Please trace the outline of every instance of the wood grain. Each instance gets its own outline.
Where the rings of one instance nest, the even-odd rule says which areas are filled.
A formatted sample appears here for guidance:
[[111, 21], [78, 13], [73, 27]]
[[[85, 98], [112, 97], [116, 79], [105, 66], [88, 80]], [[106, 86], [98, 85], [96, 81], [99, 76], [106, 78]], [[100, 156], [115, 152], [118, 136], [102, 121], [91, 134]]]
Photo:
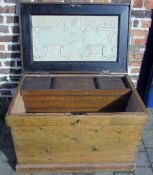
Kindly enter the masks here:
[[60, 101], [60, 96], [59, 99], [51, 100], [49, 99], [41, 101], [41, 99], [37, 100], [33, 100], [27, 99], [27, 101], [25, 101], [25, 104], [26, 108], [98, 108], [100, 109], [108, 105], [113, 103], [113, 105], [121, 104], [125, 106], [124, 104], [128, 102], [129, 96], [121, 96], [123, 97], [117, 96], [104, 96], [103, 98], [102, 96], [100, 100], [95, 100], [93, 96], [93, 100], [87, 100], [82, 97], [82, 101], [80, 97], [80, 101], [79, 98], [77, 99], [74, 98], [71, 100]]
[[24, 126], [37, 126], [41, 125], [46, 126], [62, 126], [62, 125], [66, 126], [70, 126], [74, 123], [79, 120], [81, 125], [84, 126], [100, 126], [105, 125], [103, 126], [112, 125], [123, 125], [123, 129], [125, 124], [126, 125], [130, 126], [133, 125], [141, 125], [143, 128], [143, 126], [147, 119], [147, 114], [145, 113], [127, 113], [123, 112], [123, 113], [98, 113], [79, 115], [66, 114], [62, 113], [57, 115], [56, 113], [48, 114], [28, 114], [30, 115], [25, 114], [21, 116], [22, 115], [11, 115], [8, 117], [6, 119], [8, 125], [13, 127]]
[[118, 126], [120, 125], [112, 126], [84, 126], [80, 125], [62, 126], [30, 126], [30, 131], [28, 126], [21, 126], [13, 128], [12, 130], [15, 141], [16, 146], [15, 147], [18, 151], [18, 157], [17, 159], [19, 163], [33, 163], [31, 164], [40, 163], [88, 163], [94, 163], [92, 162], [101, 163], [126, 162], [133, 162], [135, 158], [135, 154], [141, 134], [142, 128], [140, 125], [136, 126]]
[[125, 105], [124, 107], [121, 103], [121, 105], [117, 105], [112, 107], [111, 106], [103, 108], [99, 107], [101, 108], [79, 108], [81, 107], [77, 108], [26, 108], [26, 112], [29, 113], [56, 113], [54, 112], [59, 113], [92, 113], [103, 112], [107, 113], [108, 111], [108, 113], [113, 112], [111, 113], [116, 112], [124, 112], [125, 110]]
[[133, 83], [131, 81], [129, 76], [127, 74], [125, 77], [127, 85], [128, 84], [132, 91], [132, 94], [127, 107], [127, 111], [131, 111], [131, 112], [135, 111], [133, 112], [140, 110], [138, 111], [142, 111], [146, 113], [146, 114], [148, 113], [146, 108], [143, 102], [138, 93], [134, 87]]
[[57, 90], [51, 89], [53, 90], [27, 90], [29, 91], [25, 90], [21, 90], [21, 95], [32, 96], [42, 96], [47, 95], [45, 96], [49, 95], [50, 96], [55, 95], [59, 96], [57, 95], [107, 95], [105, 94], [110, 95], [119, 95], [123, 94], [122, 95], [126, 94], [130, 91], [129, 89], [125, 90], [68, 90], [70, 91], [64, 90]]
[[134, 171], [135, 167], [136, 167], [135, 163], [131, 162], [133, 163], [102, 163], [98, 164], [94, 163], [90, 164], [17, 164], [16, 168], [17, 172], [22, 172], [26, 173], [33, 172], [68, 172], [74, 172], [78, 173], [82, 172], [86, 173], [98, 171], [126, 171], [131, 172], [129, 171]]
[[[99, 101], [115, 100], [121, 97], [120, 95], [86, 95], [80, 96], [76, 95], [72, 96], [74, 95], [68, 96], [69, 95], [62, 96], [58, 95], [60, 96], [56, 96], [52, 95], [54, 96], [24, 96], [24, 100], [25, 100], [29, 103], [41, 101], [39, 102], [49, 101], [47, 102], [51, 101], [56, 102], [54, 101], [59, 102], [67, 102], [65, 101], [72, 102], [80, 102], [84, 101], [91, 102], [97, 101], [101, 102]], [[124, 93], [123, 97], [127, 97], [131, 94], [129, 93], [125, 94]]]

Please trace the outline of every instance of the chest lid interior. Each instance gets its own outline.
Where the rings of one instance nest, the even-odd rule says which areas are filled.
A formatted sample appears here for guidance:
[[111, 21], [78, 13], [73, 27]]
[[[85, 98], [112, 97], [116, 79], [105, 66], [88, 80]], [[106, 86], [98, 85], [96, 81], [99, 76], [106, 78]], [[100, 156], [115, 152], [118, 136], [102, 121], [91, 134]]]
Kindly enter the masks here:
[[115, 73], [126, 72], [127, 68], [128, 39], [129, 17], [130, 5], [87, 4], [44, 4], [22, 3], [20, 5], [20, 19], [22, 38], [22, 46], [23, 66], [25, 72], [80, 72], [86, 73], [89, 72], [100, 72], [109, 71]]

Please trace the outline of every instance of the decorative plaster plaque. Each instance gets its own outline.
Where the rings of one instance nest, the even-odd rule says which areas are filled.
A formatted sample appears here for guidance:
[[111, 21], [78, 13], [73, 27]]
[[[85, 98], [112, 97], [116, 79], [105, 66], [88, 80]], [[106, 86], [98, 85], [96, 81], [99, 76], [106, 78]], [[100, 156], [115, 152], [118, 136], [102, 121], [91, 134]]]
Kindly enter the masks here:
[[34, 61], [117, 61], [118, 26], [119, 21], [118, 16], [65, 16], [67, 15], [61, 16], [48, 16], [32, 15], [32, 24], [33, 46], [33, 57]]

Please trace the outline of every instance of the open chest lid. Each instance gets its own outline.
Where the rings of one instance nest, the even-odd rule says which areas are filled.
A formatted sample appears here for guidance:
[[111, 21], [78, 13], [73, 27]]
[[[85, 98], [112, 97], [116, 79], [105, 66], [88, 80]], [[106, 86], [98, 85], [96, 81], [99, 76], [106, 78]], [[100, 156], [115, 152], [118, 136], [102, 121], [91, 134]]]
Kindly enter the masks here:
[[25, 72], [68, 72], [109, 72], [118, 73], [127, 71], [128, 36], [129, 26], [129, 17], [130, 5], [119, 5], [97, 4], [48, 4], [20, 3], [20, 19], [22, 38], [22, 49], [23, 65]]

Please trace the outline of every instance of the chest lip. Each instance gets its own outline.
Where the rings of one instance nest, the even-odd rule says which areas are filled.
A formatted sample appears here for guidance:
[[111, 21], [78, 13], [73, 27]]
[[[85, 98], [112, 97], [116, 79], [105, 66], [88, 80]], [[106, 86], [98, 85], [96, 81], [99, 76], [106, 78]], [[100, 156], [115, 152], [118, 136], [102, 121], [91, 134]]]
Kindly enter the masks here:
[[[108, 71], [112, 73], [123, 73], [127, 72], [127, 63], [128, 43], [129, 25], [130, 5], [118, 5], [112, 4], [114, 5], [102, 4], [81, 4], [77, 5], [73, 4], [56, 4], [50, 3], [46, 4], [22, 3], [20, 5], [20, 26], [22, 37], [22, 56], [23, 68], [25, 72], [30, 72], [37, 73], [35, 72], [67, 73], [103, 73]], [[59, 61], [33, 61], [32, 35], [31, 30], [32, 30], [31, 15], [58, 15], [70, 15], [75, 16], [79, 15], [84, 16], [90, 15], [91, 16], [97, 16], [116, 15], [119, 17], [118, 36], [117, 61]]]

